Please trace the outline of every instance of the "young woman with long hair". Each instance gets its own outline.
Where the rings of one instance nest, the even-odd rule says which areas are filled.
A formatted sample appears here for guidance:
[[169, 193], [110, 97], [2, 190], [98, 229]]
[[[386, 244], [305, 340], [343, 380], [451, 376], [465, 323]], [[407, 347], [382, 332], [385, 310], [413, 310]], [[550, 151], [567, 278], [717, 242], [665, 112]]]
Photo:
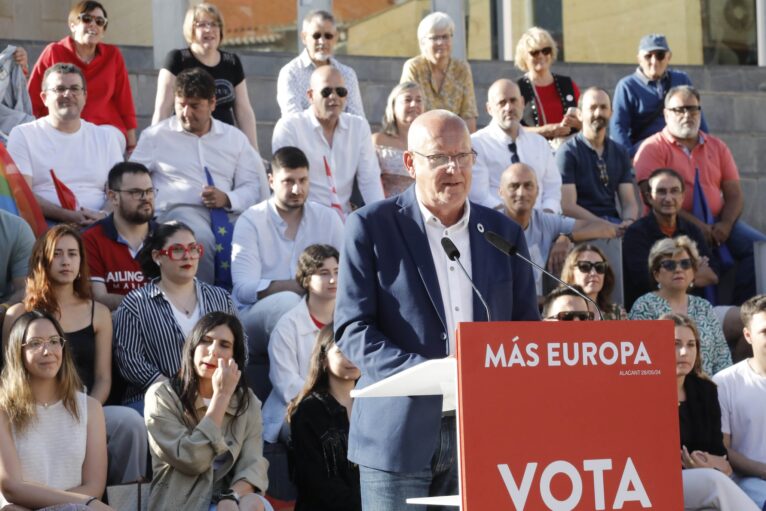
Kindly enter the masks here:
[[361, 503], [359, 473], [358, 468], [347, 459], [349, 423], [353, 403], [350, 394], [361, 374], [359, 369], [345, 357], [334, 342], [333, 325], [331, 322], [320, 330], [311, 358], [309, 373], [303, 388], [296, 398], [288, 406], [287, 415], [291, 428], [291, 436], [294, 458], [294, 479], [297, 489], [296, 511], [361, 511]]
[[82, 384], [76, 370], [62, 329], [50, 313], [38, 311], [21, 313], [10, 330], [6, 350], [6, 362], [0, 377], [0, 505], [14, 504], [10, 509], [37, 509], [53, 507], [63, 510], [112, 509], [98, 500], [105, 490], [107, 463], [106, 436], [104, 418], [99, 401], [81, 392]]
[[222, 312], [213, 312], [205, 315], [195, 325], [184, 343], [180, 374], [152, 385], [146, 393], [145, 414], [153, 463], [153, 476], [149, 506], [150, 510], [178, 509], [205, 510], [217, 503], [217, 511], [237, 510], [262, 511], [266, 502], [259, 494], [267, 488], [267, 461], [263, 458], [262, 426], [259, 401], [247, 386], [239, 368], [244, 367], [246, 360], [246, 349], [242, 325], [235, 316]]

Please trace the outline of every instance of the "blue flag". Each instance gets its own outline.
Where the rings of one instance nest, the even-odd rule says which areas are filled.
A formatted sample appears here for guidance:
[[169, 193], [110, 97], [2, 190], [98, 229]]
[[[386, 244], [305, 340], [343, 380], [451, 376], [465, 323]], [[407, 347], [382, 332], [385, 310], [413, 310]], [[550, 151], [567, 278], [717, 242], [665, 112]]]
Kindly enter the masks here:
[[[228, 215], [224, 208], [209, 208], [211, 223], [211, 228], [213, 232], [215, 240], [214, 254], [215, 268], [214, 284], [231, 292], [232, 287], [231, 266], [231, 256], [232, 246], [233, 226], [229, 219]], [[209, 186], [215, 186], [212, 176], [208, 168], [204, 167], [206, 179]]]

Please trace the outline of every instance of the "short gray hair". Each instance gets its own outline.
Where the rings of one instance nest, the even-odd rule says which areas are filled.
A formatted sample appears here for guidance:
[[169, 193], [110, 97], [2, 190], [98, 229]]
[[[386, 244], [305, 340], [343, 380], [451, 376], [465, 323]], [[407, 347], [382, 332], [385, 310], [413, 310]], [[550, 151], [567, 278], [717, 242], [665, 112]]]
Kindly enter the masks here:
[[50, 75], [55, 73], [64, 75], [69, 74], [77, 74], [80, 78], [84, 90], [86, 90], [87, 86], [85, 78], [80, 68], [74, 64], [64, 62], [60, 62], [50, 67], [45, 71], [41, 86], [42, 91], [46, 90], [47, 80]]
[[451, 17], [445, 13], [437, 11], [428, 15], [422, 19], [418, 26], [417, 33], [418, 41], [420, 42], [430, 34], [435, 31], [449, 30], [450, 34], [454, 36], [455, 24]]
[[322, 21], [330, 21], [335, 26], [335, 20], [333, 16], [330, 12], [323, 10], [316, 9], [309, 11], [303, 19], [302, 26], [302, 30], [306, 31], [306, 26], [312, 21], [316, 18], [318, 18]]
[[679, 85], [671, 88], [668, 92], [665, 97], [664, 103], [664, 107], [667, 108], [669, 104], [671, 99], [676, 95], [681, 94], [688, 97], [689, 96], [695, 97], [700, 104], [701, 102], [701, 97], [699, 91], [694, 87], [690, 85]]

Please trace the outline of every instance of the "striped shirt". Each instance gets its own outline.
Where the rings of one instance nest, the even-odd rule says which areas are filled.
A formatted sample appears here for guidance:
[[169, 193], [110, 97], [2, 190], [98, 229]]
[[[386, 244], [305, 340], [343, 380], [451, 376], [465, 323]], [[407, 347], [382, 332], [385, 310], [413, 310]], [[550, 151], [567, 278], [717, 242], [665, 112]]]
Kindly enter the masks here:
[[[181, 364], [181, 355], [185, 337], [174, 316], [171, 304], [167, 301], [158, 285], [159, 280], [155, 279], [141, 288], [131, 291], [123, 300], [114, 317], [115, 333], [115, 355], [120, 373], [128, 383], [128, 387], [125, 398], [125, 404], [142, 400], [148, 387], [160, 376], [172, 377], [178, 374]], [[235, 315], [235, 309], [229, 293], [222, 289], [195, 279], [201, 316], [213, 311], [220, 311]]]

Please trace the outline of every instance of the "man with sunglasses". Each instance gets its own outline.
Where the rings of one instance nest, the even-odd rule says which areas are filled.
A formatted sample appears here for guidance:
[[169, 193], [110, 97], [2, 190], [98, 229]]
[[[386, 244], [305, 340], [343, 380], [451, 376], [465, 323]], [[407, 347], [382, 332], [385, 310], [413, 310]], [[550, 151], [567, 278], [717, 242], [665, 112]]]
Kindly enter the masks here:
[[[612, 114], [610, 97], [606, 91], [597, 87], [590, 87], [582, 93], [579, 99], [579, 116], [582, 122], [582, 130], [563, 144], [556, 153], [556, 161], [562, 177], [562, 209], [564, 214], [577, 219], [590, 220], [604, 219], [619, 225], [622, 232], [638, 217], [638, 207], [632, 172], [632, 163], [625, 149], [606, 136], [607, 125]], [[619, 197], [619, 210], [617, 201]]]
[[132, 290], [143, 286], [145, 282], [137, 256], [143, 245], [145, 239], [154, 228], [154, 202], [156, 194], [149, 170], [142, 164], [134, 162], [119, 162], [110, 170], [107, 185], [107, 198], [112, 206], [113, 213], [98, 222], [83, 233], [83, 241], [90, 273], [94, 298], [105, 305], [111, 310], [116, 310], [125, 295]]
[[548, 293], [545, 297], [543, 302], [542, 315], [543, 321], [587, 321], [595, 319], [594, 312], [589, 310], [587, 301], [575, 292], [572, 287], [584, 294], [584, 290], [579, 285], [571, 285], [572, 288], [565, 286], [560, 286]]
[[301, 149], [309, 160], [310, 186], [309, 199], [337, 210], [342, 218], [353, 209], [350, 203], [355, 178], [364, 203], [368, 204], [384, 199], [384, 194], [380, 177], [380, 169], [372, 142], [370, 128], [366, 119], [343, 111], [349, 91], [346, 87], [341, 70], [332, 66], [321, 66], [313, 72], [307, 96], [311, 103], [311, 107], [299, 113], [285, 116], [278, 121], [273, 131], [272, 152], [276, 153], [281, 147], [292, 146]]
[[[683, 179], [685, 188], [690, 191], [684, 196], [679, 215], [699, 228], [716, 256], [723, 262], [727, 258], [738, 262], [733, 301], [733, 305], [739, 305], [756, 294], [755, 279], [754, 242], [766, 240], [766, 236], [740, 219], [744, 203], [744, 196], [737, 167], [730, 150], [722, 140], [701, 131], [701, 105], [699, 92], [691, 86], [683, 85], [670, 90], [665, 99], [665, 128], [643, 142], [634, 159], [637, 180], [644, 196], [648, 196], [648, 178], [653, 170], [664, 167], [674, 169]], [[694, 193], [696, 181], [702, 193]], [[723, 253], [718, 247], [723, 245], [725, 249]]]
[[[614, 93], [614, 114], [611, 119], [609, 133], [610, 138], [628, 149], [630, 156], [634, 156], [642, 141], [663, 129], [665, 125], [663, 113], [665, 95], [671, 88], [681, 85], [692, 85], [691, 80], [685, 72], [668, 68], [672, 55], [665, 36], [660, 34], [648, 34], [641, 39], [638, 50], [638, 67], [634, 73], [621, 79], [616, 86]], [[708, 132], [707, 126], [703, 116], [701, 127], [703, 131]]]
[[333, 52], [338, 36], [333, 15], [325, 10], [313, 10], [304, 17], [302, 25], [301, 40], [305, 48], [301, 53], [280, 70], [277, 83], [277, 100], [283, 117], [292, 113], [299, 113], [309, 108], [310, 102], [305, 93], [309, 88], [312, 73], [319, 67], [330, 65], [340, 70], [348, 92], [348, 99], [344, 108], [345, 112], [365, 117], [357, 76], [352, 68], [341, 63], [333, 57]]

